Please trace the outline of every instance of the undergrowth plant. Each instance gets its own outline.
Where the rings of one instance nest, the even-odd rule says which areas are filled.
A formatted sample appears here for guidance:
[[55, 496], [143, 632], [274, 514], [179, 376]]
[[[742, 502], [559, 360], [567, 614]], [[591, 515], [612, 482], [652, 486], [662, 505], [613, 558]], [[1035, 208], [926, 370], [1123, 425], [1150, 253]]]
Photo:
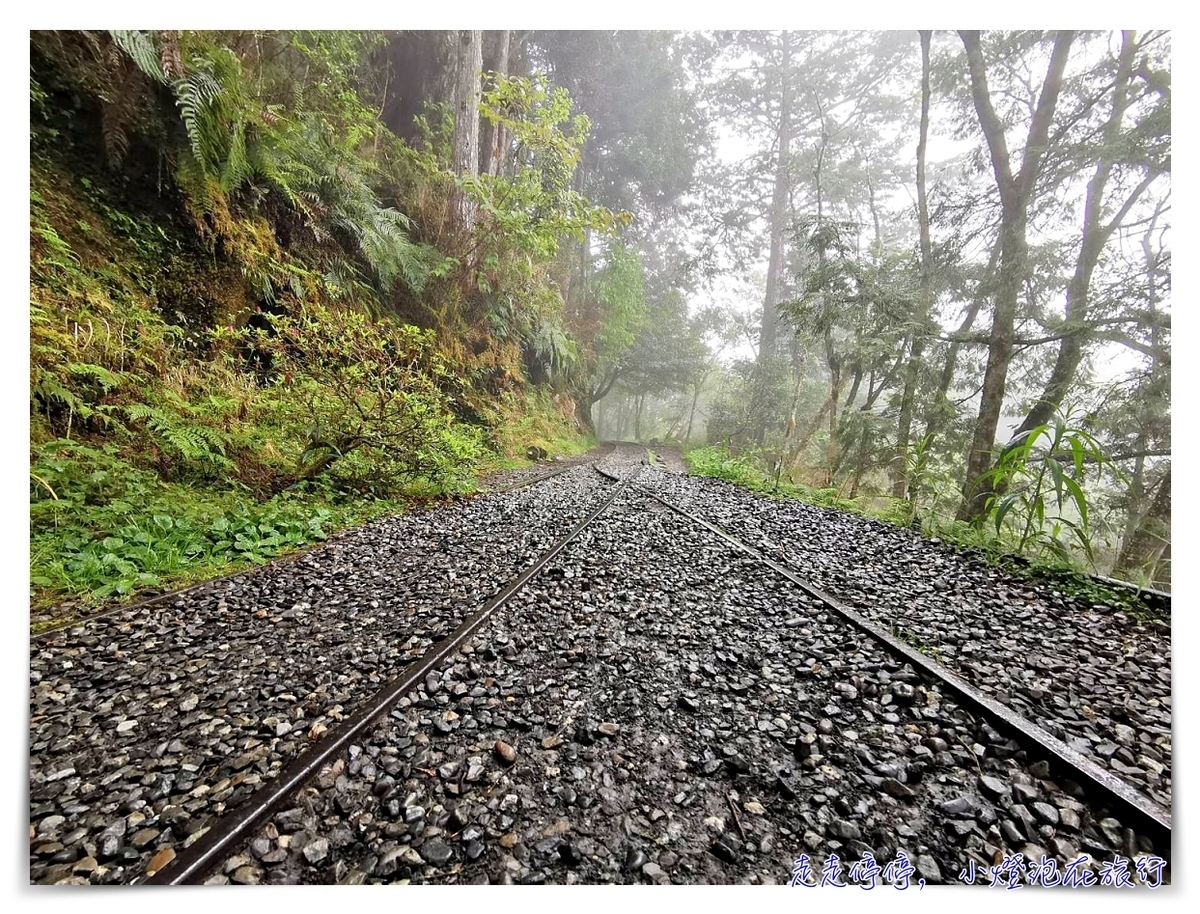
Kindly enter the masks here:
[[1031, 430], [1014, 444], [1001, 451], [996, 467], [981, 477], [993, 484], [995, 491], [988, 501], [986, 516], [998, 535], [1006, 530], [1014, 539], [1017, 552], [1035, 551], [1052, 554], [1063, 562], [1070, 562], [1070, 543], [1077, 545], [1091, 563], [1093, 559], [1092, 531], [1089, 522], [1089, 504], [1085, 489], [1089, 473], [1097, 477], [1106, 469], [1114, 469], [1095, 437], [1083, 428], [1073, 425], [1069, 413], [1054, 415], [1050, 421]]
[[36, 447], [31, 467], [31, 594], [42, 601], [74, 596], [97, 600], [128, 594], [137, 588], [217, 574], [225, 570], [263, 562], [290, 549], [323, 540], [332, 529], [400, 508], [399, 503], [348, 501], [317, 490], [295, 492], [260, 503], [248, 490], [214, 490], [163, 481], [156, 473], [136, 467], [120, 456], [117, 446], [94, 447], [61, 438]]
[[745, 451], [735, 455], [722, 446], [708, 446], [687, 451], [684, 456], [691, 474], [721, 479], [766, 495], [799, 499], [815, 505], [858, 513], [865, 513], [859, 500], [843, 498], [836, 488], [814, 488], [776, 479], [773, 474], [763, 469], [767, 459], [757, 452]]

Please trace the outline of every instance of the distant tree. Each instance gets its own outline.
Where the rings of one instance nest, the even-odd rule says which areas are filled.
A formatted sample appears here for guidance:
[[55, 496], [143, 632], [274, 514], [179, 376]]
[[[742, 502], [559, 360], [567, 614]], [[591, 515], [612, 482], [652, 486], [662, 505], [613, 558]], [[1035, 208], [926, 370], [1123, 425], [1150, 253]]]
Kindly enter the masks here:
[[1049, 61], [1025, 140], [1019, 169], [1014, 173], [1004, 124], [994, 107], [981, 34], [977, 31], [961, 31], [960, 36], [965, 49], [973, 102], [988, 150], [1001, 203], [1000, 256], [993, 300], [993, 315], [980, 408], [969, 455], [959, 520], [977, 519], [983, 515], [990, 489], [980, 481], [990, 467], [1015, 338], [1014, 327], [1020, 293], [1027, 274], [1028, 258], [1027, 230], [1029, 209], [1043, 165], [1074, 34], [1071, 30], [1054, 34]]

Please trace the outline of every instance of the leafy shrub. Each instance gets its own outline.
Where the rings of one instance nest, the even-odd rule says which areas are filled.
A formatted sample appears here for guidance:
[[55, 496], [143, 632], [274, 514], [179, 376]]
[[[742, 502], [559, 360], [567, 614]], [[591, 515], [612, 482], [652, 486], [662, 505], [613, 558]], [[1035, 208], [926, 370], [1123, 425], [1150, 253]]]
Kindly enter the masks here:
[[768, 484], [767, 475], [755, 466], [750, 456], [746, 454], [733, 456], [724, 448], [716, 446], [709, 446], [688, 451], [685, 458], [691, 474], [720, 479], [759, 491]]
[[[795, 498], [817, 506], [863, 514], [867, 513], [859, 501], [842, 497], [836, 488], [813, 488], [775, 479], [761, 467], [762, 458], [758, 451], [747, 451], [735, 456], [721, 446], [708, 446], [690, 451], [685, 455], [691, 474], [721, 479], [760, 493], [778, 497]], [[880, 519], [890, 519], [886, 515]]]
[[451, 479], [460, 467], [481, 456], [481, 434], [454, 419], [454, 399], [443, 391], [457, 385], [449, 366], [433, 351], [433, 333], [390, 321], [374, 322], [360, 312], [311, 307], [295, 318], [276, 318], [274, 337], [258, 334], [255, 344], [272, 355], [277, 398], [306, 426], [294, 473], [295, 480], [310, 480], [335, 469], [345, 479], [375, 488], [395, 486], [421, 477], [436, 483]]

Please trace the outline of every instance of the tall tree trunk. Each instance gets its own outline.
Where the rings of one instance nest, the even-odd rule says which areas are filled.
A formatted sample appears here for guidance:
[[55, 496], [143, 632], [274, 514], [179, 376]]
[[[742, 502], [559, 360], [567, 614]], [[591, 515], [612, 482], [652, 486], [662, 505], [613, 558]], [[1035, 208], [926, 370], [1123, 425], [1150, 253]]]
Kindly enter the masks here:
[[[486, 120], [481, 120], [479, 128], [479, 174], [499, 175], [507, 143], [506, 131], [501, 127]], [[507, 29], [497, 31], [484, 31], [483, 39], [482, 69], [487, 73], [502, 77], [508, 75], [511, 34]], [[494, 88], [496, 83], [495, 77], [488, 77], [488, 88]]]
[[829, 484], [832, 484], [833, 470], [837, 461], [839, 447], [838, 420], [839, 402], [842, 383], [841, 361], [831, 355], [829, 359], [830, 369], [830, 387], [828, 421], [828, 437], [826, 449], [826, 463], [829, 473]]
[[788, 219], [789, 165], [792, 125], [791, 51], [789, 34], [785, 31], [781, 35], [782, 46], [780, 75], [781, 83], [778, 147], [770, 221], [770, 247], [758, 357], [760, 365], [767, 365], [777, 354], [779, 319], [778, 307], [784, 266], [784, 237]]
[[865, 471], [867, 450], [868, 428], [865, 422], [860, 434], [858, 444], [858, 451], [856, 464], [849, 496], [852, 499], [857, 497], [860, 484], [861, 478]]
[[1169, 538], [1161, 550], [1151, 575], [1151, 584], [1155, 589], [1171, 592], [1171, 544]]
[[1105, 126], [1099, 161], [1087, 188], [1084, 214], [1082, 240], [1073, 275], [1067, 288], [1064, 333], [1054, 365], [1044, 390], [1012, 437], [1012, 443], [1020, 442], [1027, 433], [1049, 421], [1054, 411], [1061, 408], [1073, 384], [1087, 338], [1087, 326], [1091, 278], [1106, 244], [1122, 218], [1148, 184], [1143, 182], [1117, 216], [1106, 225], [1101, 222], [1106, 186], [1119, 150], [1122, 119], [1127, 107], [1129, 86], [1133, 75], [1135, 44], [1133, 33], [1127, 30], [1122, 32], [1122, 45], [1119, 57], [1110, 116]]
[[[478, 30], [456, 30], [448, 33], [454, 48], [452, 56], [452, 95], [455, 120], [453, 138], [452, 168], [455, 174], [465, 178], [477, 177], [479, 162], [479, 107], [481, 92], [480, 74], [482, 69], [482, 32]], [[459, 227], [467, 231], [473, 226], [475, 218], [474, 206], [466, 194], [458, 190], [455, 201]]]
[[931, 93], [930, 76], [930, 51], [932, 30], [920, 30], [919, 34], [922, 58], [921, 109], [916, 174], [920, 252], [920, 298], [917, 312], [914, 316], [910, 356], [906, 370], [898, 424], [896, 453], [893, 464], [893, 497], [904, 500], [911, 484], [907, 472], [909, 446], [916, 388], [926, 340], [926, 323], [932, 303], [932, 263], [930, 229], [926, 180], [926, 161]]
[[690, 407], [686, 432], [684, 441], [685, 445], [690, 444], [697, 405], [703, 382], [703, 378], [694, 383], [693, 394]]
[[[1120, 547], [1119, 555], [1124, 553], [1135, 535], [1145, 508], [1145, 467], [1146, 459], [1144, 454], [1138, 452], [1134, 462], [1134, 467], [1127, 490], [1127, 514]], [[1144, 430], [1140, 430], [1135, 443], [1139, 451], [1145, 451], [1146, 441]]]
[[1158, 485], [1151, 506], [1139, 523], [1136, 532], [1123, 547], [1113, 571], [1114, 576], [1129, 579], [1148, 572], [1152, 574], [1156, 564], [1170, 541], [1171, 509], [1171, 470], [1168, 466], [1167, 472]]
[[687, 405], [685, 400], [684, 404], [672, 421], [668, 430], [661, 440], [665, 441], [678, 440], [677, 437], [679, 431], [687, 414]]
[[592, 435], [596, 435], [596, 427], [592, 412], [593, 403], [586, 396], [577, 398], [575, 402], [576, 406], [575, 412], [577, 421], [584, 430]]
[[637, 401], [635, 419], [634, 440], [640, 442], [642, 439], [641, 424], [645, 394], [638, 394]]
[[1074, 32], [1057, 32], [1048, 68], [1029, 131], [1020, 172], [1013, 176], [1003, 125], [992, 105], [978, 31], [961, 31], [960, 35], [966, 51], [973, 99], [981, 127], [988, 146], [1001, 203], [1000, 264], [980, 407], [971, 445], [958, 520], [979, 521], [985, 513], [991, 490], [983, 479], [991, 464], [1013, 348], [1017, 302], [1026, 277], [1028, 253], [1026, 238], [1028, 208], [1045, 151]]

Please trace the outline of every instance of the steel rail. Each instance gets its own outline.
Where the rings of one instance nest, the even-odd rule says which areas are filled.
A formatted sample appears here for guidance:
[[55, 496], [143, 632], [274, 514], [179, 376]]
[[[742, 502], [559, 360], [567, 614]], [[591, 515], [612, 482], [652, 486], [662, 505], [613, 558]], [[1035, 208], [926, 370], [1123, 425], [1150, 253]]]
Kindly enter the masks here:
[[575, 468], [586, 465], [594, 465], [599, 460], [605, 459], [611, 455], [616, 448], [610, 444], [606, 445], [609, 449], [608, 453], [589, 460], [578, 460], [571, 462], [566, 462], [563, 466], [527, 480], [518, 482], [511, 485], [495, 489], [488, 488], [479, 490], [478, 495], [487, 495], [507, 493], [519, 490], [557, 476]]
[[1148, 595], [1169, 603], [1173, 597], [1171, 593], [1154, 588], [1141, 586], [1131, 582], [1102, 575], [1094, 574], [1089, 577], [1107, 585], [1135, 591], [1140, 595]]
[[[1070, 572], [1069, 575], [1084, 578], [1111, 589], [1131, 591], [1144, 604], [1151, 610], [1159, 610], [1169, 618], [1171, 614], [1172, 593], [1108, 576], [1086, 572]], [[946, 543], [947, 546], [958, 554], [985, 560], [987, 552], [979, 547]], [[1012, 553], [1006, 553], [1003, 558], [1026, 567], [1032, 567], [1033, 563], [1023, 555]], [[895, 525], [878, 519], [861, 515], [854, 515], [860, 519], [895, 529]], [[829, 510], [845, 513], [842, 509], [825, 508]], [[725, 481], [727, 485], [737, 488], [736, 484]], [[1047, 580], [1054, 581], [1054, 576], [1048, 576]], [[922, 534], [922, 539], [929, 539]]]
[[334, 728], [312, 749], [293, 760], [277, 777], [261, 788], [229, 815], [220, 819], [194, 843], [160, 870], [150, 874], [141, 884], [197, 884], [218, 861], [240, 841], [248, 838], [254, 828], [283, 804], [294, 791], [319, 772], [322, 766], [348, 746], [353, 739], [369, 728], [402, 696], [413, 689], [431, 671], [459, 648], [495, 611], [503, 606], [613, 503], [640, 472], [640, 467], [620, 483], [599, 505], [540, 557], [538, 561], [515, 578], [490, 601], [474, 613], [449, 636], [408, 667], [362, 708]]
[[[242, 575], [251, 574], [262, 569], [280, 566], [296, 561], [323, 547], [331, 545], [335, 537], [363, 526], [358, 525], [337, 531], [325, 540], [302, 547], [293, 552], [278, 556], [262, 564], [246, 568], [177, 589], [168, 591], [133, 603], [116, 605], [98, 612], [64, 621], [30, 634], [31, 643], [40, 641], [69, 629], [124, 612], [135, 613], [157, 604], [194, 593], [202, 589], [229, 581]], [[507, 493], [526, 488], [564, 473], [587, 462], [571, 464], [531, 479], [498, 489], [481, 490], [478, 494], [484, 496]], [[597, 460], [611, 455], [611, 451]]]
[[1107, 771], [1038, 725], [970, 685], [942, 664], [901, 641], [831, 595], [811, 584], [769, 556], [706, 520], [691, 513], [641, 486], [635, 486], [637, 491], [711, 532], [727, 543], [758, 560], [873, 638], [892, 654], [945, 685], [961, 704], [994, 720], [997, 730], [1010, 736], [1027, 749], [1035, 747], [1046, 754], [1053, 769], [1066, 774], [1107, 801], [1128, 820], [1125, 824], [1137, 824], [1154, 843], [1156, 853], [1170, 860], [1172, 813], [1148, 798], [1128, 783]]
[[[1136, 598], [1151, 610], [1158, 610], [1170, 618], [1171, 612], [1172, 594], [1155, 588], [1142, 586], [1132, 582], [1088, 572], [1042, 572], [1046, 581], [1053, 582], [1074, 577], [1083, 578], [1114, 591], [1131, 591]], [[985, 560], [987, 555], [986, 551], [978, 547], [949, 544], [957, 553]], [[1023, 555], [1008, 553], [1003, 556], [1007, 560], [1027, 568], [1035, 568], [1034, 563]]]

